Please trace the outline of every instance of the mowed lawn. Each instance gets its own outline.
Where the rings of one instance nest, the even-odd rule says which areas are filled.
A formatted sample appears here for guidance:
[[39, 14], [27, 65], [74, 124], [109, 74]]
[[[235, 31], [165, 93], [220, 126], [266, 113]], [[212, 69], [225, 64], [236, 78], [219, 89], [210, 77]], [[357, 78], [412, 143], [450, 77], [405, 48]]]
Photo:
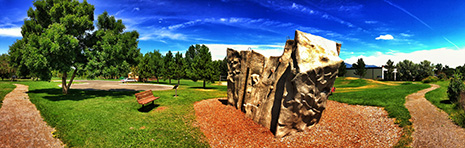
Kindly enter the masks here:
[[[227, 86], [207, 85], [207, 89], [202, 89], [202, 82], [193, 82], [189, 80], [182, 80], [178, 93], [179, 97], [173, 97], [175, 90], [157, 91], [152, 92], [161, 98], [155, 101], [155, 105], [149, 105], [143, 109], [136, 101], [134, 95], [137, 91], [97, 91], [71, 90], [69, 95], [62, 95], [58, 83], [42, 82], [16, 82], [29, 85], [29, 95], [32, 101], [41, 112], [47, 123], [58, 130], [54, 133], [68, 146], [77, 147], [209, 147], [203, 135], [198, 128], [193, 125], [195, 118], [193, 107], [194, 102], [212, 98], [226, 97]], [[406, 95], [416, 92], [430, 86], [425, 84], [419, 84], [391, 82], [395, 85], [385, 85], [371, 80], [338, 78], [335, 83], [336, 91], [329, 99], [345, 103], [385, 107], [391, 117], [396, 118], [400, 126], [409, 125], [410, 114], [404, 106]], [[406, 141], [399, 145], [408, 145], [409, 134]], [[160, 83], [167, 84], [166, 80]], [[173, 85], [178, 81], [172, 81]]]
[[206, 147], [209, 145], [201, 138], [205, 137], [201, 133], [199, 129], [193, 126], [195, 119], [193, 108], [193, 103], [205, 99], [221, 97], [226, 97], [226, 86], [208, 85], [208, 89], [201, 89], [202, 83], [182, 80], [178, 93], [178, 97], [173, 97], [175, 90], [159, 91], [153, 91], [155, 96], [160, 96], [161, 98], [155, 101], [155, 105], [149, 105], [143, 108], [137, 103], [134, 95], [137, 91], [95, 91], [71, 90], [67, 96], [61, 94], [61, 90], [56, 83], [42, 82], [25, 82], [24, 84], [29, 85], [29, 93], [30, 99], [37, 107], [41, 111], [41, 115], [45, 118], [46, 122], [57, 130], [54, 134], [60, 138], [67, 146], [78, 147], [187, 147]]
[[15, 88], [17, 87], [10, 82], [11, 81], [5, 80], [4, 81], [0, 81], [0, 109], [3, 103], [4, 97]]

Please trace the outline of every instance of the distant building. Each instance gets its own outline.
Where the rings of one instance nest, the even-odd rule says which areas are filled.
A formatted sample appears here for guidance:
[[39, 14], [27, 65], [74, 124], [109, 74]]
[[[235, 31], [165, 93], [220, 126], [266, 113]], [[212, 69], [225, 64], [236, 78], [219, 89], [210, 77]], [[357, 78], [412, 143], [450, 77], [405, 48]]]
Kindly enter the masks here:
[[[379, 79], [384, 80], [384, 73], [382, 72], [387, 72], [387, 69], [384, 68], [384, 66], [382, 67], [366, 67], [365, 69], [367, 70], [365, 76], [362, 78], [371, 79]], [[345, 77], [359, 77], [359, 76], [354, 74], [355, 72], [355, 68], [347, 68], [347, 74], [346, 72]], [[395, 67], [393, 74], [394, 72], [394, 80], [396, 80], [397, 69]]]

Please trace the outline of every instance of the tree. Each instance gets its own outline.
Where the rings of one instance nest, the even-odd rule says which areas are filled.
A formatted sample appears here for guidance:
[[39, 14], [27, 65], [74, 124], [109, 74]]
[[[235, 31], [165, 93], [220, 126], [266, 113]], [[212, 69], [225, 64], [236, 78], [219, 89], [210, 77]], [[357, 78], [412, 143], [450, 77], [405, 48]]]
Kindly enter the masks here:
[[452, 77], [454, 75], [455, 69], [453, 68], [451, 68], [447, 65], [445, 65], [443, 69], [443, 71], [446, 75], [448, 77]]
[[10, 46], [9, 47], [9, 64], [12, 68], [16, 70], [15, 74], [20, 77], [25, 77], [31, 74], [29, 70], [25, 64], [25, 60], [23, 60], [23, 56], [22, 51], [25, 47], [24, 40], [16, 40], [14, 44]]
[[363, 77], [364, 77], [366, 73], [365, 64], [362, 58], [358, 59], [357, 63], [353, 63], [352, 67], [355, 68], [355, 72], [354, 73], [355, 75], [359, 75], [361, 79]]
[[408, 60], [406, 60], [399, 62], [396, 66], [398, 71], [399, 77], [400, 80], [409, 81], [411, 81], [415, 79], [415, 75], [416, 77], [418, 74], [418, 65], [414, 63], [413, 62]]
[[420, 63], [418, 67], [418, 74], [416, 78], [419, 80], [423, 80], [423, 79], [434, 75], [434, 68], [430, 61], [425, 60], [421, 62]]
[[190, 79], [196, 81], [200, 79], [199, 75], [197, 75], [190, 69], [192, 69], [191, 65], [194, 63], [194, 59], [199, 53], [200, 45], [198, 44], [194, 45], [196, 46], [192, 45], [190, 46], [186, 52], [185, 56], [186, 68], [186, 76]]
[[171, 78], [173, 78], [174, 74], [174, 68], [175, 62], [174, 64], [174, 59], [173, 55], [171, 51], [168, 51], [163, 59], [164, 61], [164, 70], [165, 70], [163, 74], [164, 80], [169, 79], [169, 84], [171, 84]]
[[221, 77], [222, 76], [227, 76], [228, 68], [227, 64], [228, 65], [227, 57], [225, 57], [221, 62], [219, 68]]
[[151, 59], [149, 63], [150, 67], [151, 66], [153, 74], [152, 72], [152, 75], [157, 79], [157, 83], [159, 82], [159, 78], [161, 77], [165, 70], [164, 69], [164, 62], [162, 54], [158, 51], [160, 50], [154, 50], [154, 52], [152, 54]]
[[389, 59], [387, 62], [385, 67], [387, 70], [385, 77], [386, 77], [386, 80], [394, 80], [393, 76], [395, 74], [393, 73], [394, 71], [395, 65], [394, 67], [394, 62]]
[[208, 47], [204, 45], [200, 45], [196, 44], [196, 46], [190, 46], [187, 52], [186, 53], [186, 61], [190, 61], [190, 67], [187, 71], [191, 80], [195, 81], [199, 80], [203, 80], [203, 88], [205, 88], [206, 82], [207, 81], [212, 82], [212, 84], [217, 76], [217, 72], [216, 74], [212, 61], [212, 59], [211, 54]]
[[184, 67], [185, 61], [183, 57], [181, 52], [180, 54], [179, 50], [175, 55], [174, 60], [174, 77], [178, 80], [178, 84], [180, 84], [180, 79], [185, 76], [185, 65]]
[[462, 74], [457, 70], [450, 82], [447, 90], [448, 96], [450, 101], [454, 103], [456, 103], [460, 98], [460, 93], [465, 90], [465, 86], [462, 80]]
[[340, 77], [344, 77], [347, 72], [346, 67], [346, 66], [345, 62], [342, 62], [339, 67], [338, 70], [338, 76]]
[[436, 75], [437, 74], [438, 75], [443, 72], [443, 67], [441, 63], [439, 63], [433, 66], [436, 68], [434, 70]]
[[3, 78], [8, 78], [12, 76], [14, 72], [14, 70], [10, 65], [10, 61], [9, 63], [10, 58], [8, 54], [2, 54], [0, 57], [0, 77], [1, 77], [3, 81], [5, 79]]
[[153, 53], [149, 52], [142, 57], [142, 59], [137, 67], [138, 67], [138, 71], [139, 81], [143, 81], [146, 82], [146, 79], [151, 77], [153, 73], [153, 69], [151, 65], [150, 65], [152, 58]]
[[[35, 10], [31, 7], [27, 13], [28, 17], [24, 22], [21, 31], [23, 38], [10, 47], [9, 53], [14, 55], [15, 60], [13, 65], [19, 66], [22, 71], [25, 65], [32, 76], [38, 77], [42, 80], [51, 80], [51, 70], [56, 70], [62, 74], [62, 90], [63, 94], [67, 94], [80, 65], [85, 62], [84, 51], [86, 49], [85, 42], [88, 36], [87, 32], [94, 30], [93, 21], [93, 16], [94, 6], [88, 3], [84, 0], [82, 3], [76, 0], [59, 1], [49, 0], [38, 0], [33, 3]], [[68, 84], [66, 83], [67, 75], [67, 71], [75, 70]], [[17, 54], [21, 54], [19, 58]]]
[[125, 26], [122, 22], [122, 20], [116, 20], [114, 16], [109, 16], [106, 11], [98, 17], [97, 26], [98, 30], [93, 33], [87, 44], [93, 47], [86, 51], [88, 58], [87, 57], [88, 62], [87, 71], [91, 73], [88, 74], [93, 77], [99, 76], [103, 76], [106, 78], [118, 78], [121, 76], [126, 76], [130, 71], [130, 67], [139, 65], [139, 61], [143, 56], [138, 48], [138, 40], [139, 35], [137, 31], [124, 32]]

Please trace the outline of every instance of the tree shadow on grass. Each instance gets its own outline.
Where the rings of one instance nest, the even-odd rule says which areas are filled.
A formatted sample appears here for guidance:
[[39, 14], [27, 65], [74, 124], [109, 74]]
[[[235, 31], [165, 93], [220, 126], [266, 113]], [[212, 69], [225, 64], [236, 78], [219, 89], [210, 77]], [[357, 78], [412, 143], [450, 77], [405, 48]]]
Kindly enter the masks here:
[[46, 94], [46, 95], [42, 97], [51, 101], [59, 101], [68, 100], [77, 101], [94, 98], [101, 97], [122, 98], [130, 96], [132, 96], [141, 91], [136, 91], [127, 89], [107, 90], [109, 91], [99, 90], [83, 90], [73, 89], [69, 90], [68, 95], [63, 95], [62, 93], [62, 89], [60, 88], [52, 88], [48, 89], [40, 89], [28, 91], [29, 94]]
[[146, 113], [151, 111], [155, 108], [159, 107], [161, 105], [157, 104], [151, 103], [147, 105], [145, 105], [137, 110], [140, 112], [142, 112]]
[[215, 89], [220, 89], [217, 87], [204, 87], [206, 88], [200, 87], [191, 87], [189, 88], [198, 89], [208, 89], [206, 90]]
[[441, 100], [440, 103], [445, 104], [451, 104], [453, 103], [449, 100]]

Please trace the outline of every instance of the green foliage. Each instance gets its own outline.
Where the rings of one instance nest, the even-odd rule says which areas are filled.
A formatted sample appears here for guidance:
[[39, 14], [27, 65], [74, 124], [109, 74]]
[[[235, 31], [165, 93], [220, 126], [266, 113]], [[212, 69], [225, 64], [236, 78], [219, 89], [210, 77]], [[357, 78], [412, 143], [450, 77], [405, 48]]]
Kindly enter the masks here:
[[447, 90], [447, 93], [450, 101], [454, 103], [458, 102], [458, 101], [460, 98], [460, 93], [463, 91], [465, 91], [465, 86], [462, 80], [461, 72], [460, 74], [458, 71], [450, 81], [450, 83]]
[[345, 62], [342, 62], [339, 67], [338, 70], [338, 76], [340, 77], [344, 77], [347, 72], [346, 67], [346, 66]]
[[418, 67], [418, 75], [416, 77], [417, 80], [422, 80], [430, 76], [434, 76], [434, 67], [431, 63], [430, 61], [425, 60], [421, 62], [420, 63]]
[[437, 77], [441, 80], [447, 80], [448, 79], [446, 74], [442, 72], [438, 74]]
[[389, 59], [386, 64], [385, 67], [387, 70], [385, 76], [385, 80], [394, 80], [394, 73], [393, 73], [395, 68], [394, 63], [394, 62]]
[[175, 55], [174, 60], [174, 77], [178, 80], [178, 84], [180, 83], [180, 79], [186, 75], [185, 68], [187, 67], [183, 64], [185, 64], [185, 60], [182, 55], [183, 54], [178, 51]]
[[429, 83], [436, 82], [440, 79], [438, 77], [434, 76], [430, 76], [428, 77], [423, 79], [422, 82], [425, 83]]
[[441, 63], [437, 63], [439, 64], [434, 65], [434, 72], [437, 74], [443, 73], [444, 68], [443, 67]]
[[10, 47], [9, 52], [12, 57], [12, 65], [17, 66], [18, 70], [21, 75], [30, 75], [34, 77], [38, 77], [42, 80], [51, 80], [51, 70], [56, 70], [63, 74], [63, 93], [67, 94], [71, 81], [67, 86], [65, 81], [67, 76], [66, 73], [72, 69], [73, 66], [76, 72], [84, 62], [85, 64], [84, 51], [86, 47], [84, 44], [88, 37], [88, 33], [94, 29], [93, 22], [93, 16], [94, 6], [87, 3], [86, 1], [80, 2], [76, 0], [61, 1], [47, 0], [38, 0], [33, 2], [35, 9], [31, 7], [27, 12], [28, 17], [24, 22], [21, 31], [23, 38], [19, 41], [17, 41]]
[[130, 72], [130, 67], [138, 65], [143, 56], [140, 52], [137, 40], [139, 36], [138, 31], [124, 32], [122, 31], [126, 28], [121, 19], [116, 20], [114, 16], [109, 16], [106, 10], [104, 13], [98, 16], [97, 26], [98, 30], [93, 33], [89, 39], [88, 43], [92, 48], [86, 51], [88, 63], [86, 70], [89, 76], [93, 78], [94, 77], [103, 76], [107, 78], [118, 78], [122, 76], [126, 76]]
[[352, 67], [355, 68], [355, 72], [354, 73], [355, 75], [359, 75], [360, 77], [361, 78], [365, 76], [366, 74], [365, 63], [361, 57], [360, 59], [358, 59], [357, 63], [353, 63]]
[[194, 81], [201, 80], [205, 81], [204, 82], [204, 89], [206, 81], [212, 82], [212, 84], [217, 77], [218, 79], [218, 72], [215, 68], [213, 64], [211, 54], [208, 47], [204, 45], [200, 45], [196, 44], [195, 47], [192, 44], [186, 52], [186, 63], [191, 65], [190, 66], [187, 70], [187, 74], [190, 79]]
[[1, 55], [0, 56], [0, 76], [3, 81], [5, 77], [6, 78], [10, 78], [13, 74], [14, 76], [14, 68], [10, 66], [10, 56], [7, 54], [3, 54]]
[[[143, 109], [137, 102], [134, 97], [135, 91], [103, 91], [71, 90], [70, 95], [60, 95], [60, 89], [54, 84], [46, 82], [27, 82], [24, 84], [29, 85], [29, 93], [30, 99], [37, 107], [47, 124], [53, 127], [57, 130], [56, 135], [69, 147], [187, 147], [208, 147], [208, 143], [204, 141], [204, 137], [199, 128], [194, 126], [195, 118], [193, 103], [195, 102], [211, 98], [226, 97], [226, 86], [209, 85], [212, 91], [199, 91], [198, 88], [202, 87], [202, 83], [181, 79], [182, 83], [178, 90], [178, 97], [172, 97], [176, 90], [156, 91], [152, 92], [156, 96], [162, 97], [155, 101], [155, 105], [147, 105]], [[156, 110], [159, 108], [167, 108], [164, 110]], [[164, 85], [169, 82], [163, 81]]]
[[455, 71], [455, 69], [453, 68], [451, 68], [447, 65], [445, 65], [443, 69], [443, 71], [447, 76], [448, 77], [452, 77], [454, 75]]
[[413, 62], [408, 60], [405, 60], [400, 62], [396, 65], [399, 76], [399, 80], [410, 81], [414, 80], [415, 78], [418, 74], [418, 65], [414, 63]]
[[171, 84], [171, 80], [174, 76], [175, 70], [175, 63], [173, 55], [171, 51], [168, 51], [164, 57], [163, 56], [164, 64], [164, 70], [163, 74], [164, 80], [169, 79], [169, 84]]
[[450, 81], [440, 81], [436, 83], [441, 87], [425, 94], [425, 98], [433, 104], [440, 109], [444, 111], [449, 115], [450, 119], [460, 126], [465, 128], [465, 111], [459, 107], [459, 104], [451, 102], [449, 99], [448, 94], [448, 86], [450, 86]]

